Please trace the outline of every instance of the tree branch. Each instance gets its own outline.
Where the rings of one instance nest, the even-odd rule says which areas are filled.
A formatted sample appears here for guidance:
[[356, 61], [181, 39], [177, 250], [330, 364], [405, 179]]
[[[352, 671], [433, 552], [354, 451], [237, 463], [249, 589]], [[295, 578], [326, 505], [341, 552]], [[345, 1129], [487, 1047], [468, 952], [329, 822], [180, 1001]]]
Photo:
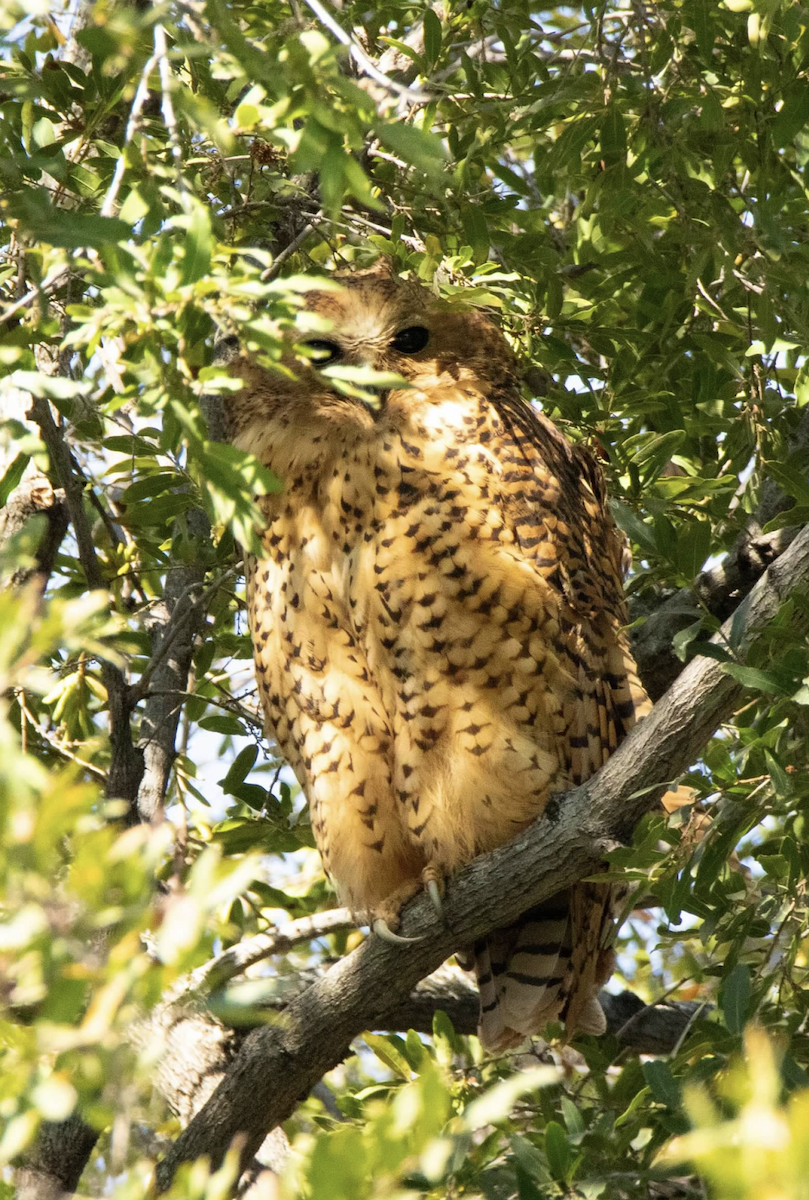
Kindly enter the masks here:
[[[709, 1011], [708, 1006], [696, 1001], [668, 1001], [647, 1005], [634, 993], [626, 991], [617, 994], [602, 990], [599, 999], [607, 1019], [607, 1029], [623, 1046], [644, 1054], [668, 1054], [673, 1050], [686, 1029], [700, 1011]], [[428, 1034], [432, 1032], [434, 1014], [440, 1010], [448, 1014], [457, 1033], [472, 1035], [476, 1033], [479, 1013], [479, 995], [469, 977], [458, 968], [444, 966], [422, 981], [403, 999], [383, 1015], [379, 1027], [398, 1031], [410, 1029]]]
[[38, 472], [22, 482], [14, 491], [0, 512], [0, 547], [4, 546], [23, 531], [32, 517], [38, 515], [45, 518], [45, 528], [41, 535], [30, 565], [16, 567], [8, 580], [8, 586], [19, 588], [36, 575], [40, 594], [44, 593], [69, 522], [64, 495], [60, 489], [54, 490], [49, 481]]
[[78, 1115], [74, 1114], [63, 1122], [43, 1122], [35, 1146], [26, 1156], [25, 1164], [15, 1171], [15, 1200], [65, 1200], [74, 1193], [98, 1137], [98, 1131], [90, 1127]]
[[[285, 923], [271, 932], [254, 937], [218, 956], [178, 981], [134, 1031], [132, 1041], [140, 1046], [161, 1047], [155, 1081], [172, 1108], [186, 1125], [219, 1083], [247, 1035], [242, 1027], [230, 1027], [207, 1009], [207, 996], [231, 978], [269, 955], [286, 953], [292, 946], [343, 929], [356, 927], [350, 912], [343, 907]], [[479, 1009], [479, 995], [467, 972], [446, 962], [380, 1015], [377, 1027], [395, 1030], [413, 1029], [430, 1034], [437, 1010], [446, 1012], [460, 1034], [476, 1034]], [[701, 1005], [689, 1002], [668, 1002], [649, 1006], [628, 990], [617, 995], [605, 991], [600, 995], [610, 1031], [622, 1045], [643, 1053], [670, 1053]], [[292, 1001], [287, 995], [272, 998], [267, 1009], [281, 1019]], [[304, 987], [311, 986], [313, 972], [306, 970]], [[313, 974], [322, 977], [329, 968], [319, 966]]]
[[[54, 471], [63, 490], [79, 552], [79, 559], [89, 588], [106, 590], [106, 585], [96, 554], [92, 531], [84, 503], [84, 483], [74, 469], [73, 459], [62, 429], [55, 423], [48, 400], [38, 397], [33, 400], [31, 415], [38, 425]], [[102, 679], [109, 697], [109, 732], [112, 755], [105, 791], [108, 796], [123, 799], [134, 806], [144, 769], [142, 754], [133, 746], [130, 722], [132, 706], [127, 682], [122, 672], [108, 661], [101, 660]]]
[[[204, 555], [200, 559], [194, 563], [178, 565], [166, 573], [165, 591], [158, 618], [151, 623], [152, 657], [139, 687], [130, 690], [132, 699], [136, 701], [145, 687], [150, 688], [142, 719], [138, 746], [143, 755], [144, 773], [137, 793], [137, 804], [130, 814], [133, 821], [154, 821], [164, 807], [171, 769], [177, 755], [176, 740], [182, 705], [176, 697], [187, 690], [197, 637], [205, 626], [206, 607], [201, 596], [193, 594], [203, 587], [206, 570]], [[210, 535], [209, 521], [201, 509], [192, 509], [187, 516], [189, 529], [201, 546]]]
[[269, 932], [256, 935], [230, 948], [214, 958], [187, 977], [183, 987], [184, 991], [214, 990], [251, 966], [275, 954], [285, 953], [295, 945], [318, 938], [337, 931], [357, 928], [357, 923], [348, 908], [337, 908], [290, 921]]
[[[366, 1028], [378, 1027], [384, 1015], [459, 946], [468, 945], [491, 929], [493, 912], [499, 925], [509, 923], [534, 904], [571, 885], [597, 868], [607, 847], [629, 837], [638, 819], [656, 803], [666, 784], [692, 764], [717, 726], [730, 717], [743, 689], [716, 660], [699, 657], [686, 667], [664, 698], [636, 728], [594, 778], [549, 805], [543, 815], [513, 842], [473, 861], [448, 885], [442, 921], [426, 897], [420, 897], [403, 912], [403, 934], [421, 936], [411, 946], [393, 946], [372, 936], [303, 993], [285, 1012], [282, 1023], [251, 1031], [223, 1081], [157, 1168], [156, 1187], [164, 1192], [180, 1164], [206, 1154], [217, 1167], [237, 1134], [243, 1134], [243, 1161], [248, 1162], [270, 1129], [290, 1114], [319, 1078], [340, 1061], [353, 1037]], [[790, 592], [809, 583], [809, 526], [765, 574], [717, 636], [723, 646], [730, 644], [741, 658], [758, 641]]]

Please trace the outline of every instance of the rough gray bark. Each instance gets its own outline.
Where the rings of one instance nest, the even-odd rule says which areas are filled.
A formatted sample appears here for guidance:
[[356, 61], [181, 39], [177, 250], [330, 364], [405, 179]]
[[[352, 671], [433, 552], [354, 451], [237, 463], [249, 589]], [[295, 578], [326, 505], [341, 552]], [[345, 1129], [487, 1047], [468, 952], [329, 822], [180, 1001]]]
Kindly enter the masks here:
[[58, 1200], [74, 1192], [98, 1137], [98, 1132], [92, 1129], [74, 1114], [61, 1123], [46, 1122], [42, 1125], [34, 1149], [26, 1155], [26, 1163], [15, 1172], [15, 1194], [18, 1200]]
[[0, 512], [0, 546], [4, 546], [23, 531], [34, 516], [43, 517], [45, 522], [37, 543], [32, 566], [15, 568], [7, 582], [8, 586], [20, 587], [36, 576], [39, 593], [43, 593], [54, 567], [57, 554], [68, 527], [68, 517], [64, 494], [60, 489], [54, 490], [49, 481], [41, 474], [25, 480], [14, 491]]
[[[143, 756], [144, 772], [131, 814], [131, 821], [155, 821], [162, 815], [172, 767], [177, 754], [176, 743], [183, 696], [188, 689], [197, 639], [205, 626], [206, 610], [200, 599], [207, 571], [202, 554], [198, 561], [188, 564], [173, 564], [167, 572], [163, 599], [152, 615], [151, 628], [153, 669], [149, 669], [148, 696], [142, 719], [138, 747]], [[201, 546], [210, 535], [209, 521], [202, 510], [194, 509], [188, 515], [189, 529]]]
[[[155, 1069], [155, 1084], [185, 1126], [210, 1099], [236, 1059], [248, 1034], [224, 1025], [207, 1008], [203, 995], [193, 1000], [185, 992], [181, 1000], [158, 1005], [135, 1031], [132, 1041], [137, 1046], [160, 1047]], [[478, 992], [467, 973], [445, 963], [439, 969], [418, 983], [411, 992], [380, 1013], [376, 1028], [398, 1031], [410, 1029], [431, 1034], [436, 1012], [446, 1012], [459, 1034], [476, 1034], [479, 1008]], [[600, 998], [607, 1018], [608, 1030], [625, 1047], [640, 1053], [662, 1054], [671, 1052], [695, 1015], [706, 1006], [690, 1002], [671, 1002], [648, 1006], [631, 992], [613, 994], [603, 990]], [[282, 1167], [290, 1147], [281, 1127], [270, 1130], [241, 1181], [240, 1195], [250, 1195], [249, 1188], [260, 1181], [263, 1168], [277, 1172]], [[289, 1005], [279, 1003], [276, 1009], [280, 1021]], [[275, 949], [284, 952], [283, 938]]]
[[[421, 937], [410, 946], [393, 946], [372, 936], [290, 1004], [282, 1023], [251, 1031], [220, 1085], [157, 1168], [157, 1188], [167, 1189], [179, 1164], [205, 1154], [218, 1166], [236, 1135], [243, 1136], [243, 1160], [246, 1164], [272, 1128], [292, 1112], [299, 1099], [340, 1060], [354, 1036], [365, 1028], [378, 1027], [386, 1012], [454, 951], [488, 932], [494, 911], [500, 924], [514, 920], [522, 911], [593, 872], [608, 848], [629, 837], [638, 819], [656, 803], [667, 784], [691, 764], [718, 725], [730, 717], [743, 689], [716, 661], [700, 656], [685, 668], [668, 692], [595, 777], [550, 805], [542, 817], [511, 843], [473, 861], [448, 885], [442, 921], [423, 895], [403, 912], [402, 933]], [[793, 589], [809, 585], [809, 526], [763, 576], [716, 637], [743, 661]]]
[[[226, 1027], [208, 1011], [208, 998], [228, 982], [268, 957], [285, 954], [294, 946], [338, 930], [356, 927], [349, 909], [341, 908], [290, 921], [274, 930], [247, 939], [219, 955], [177, 982], [169, 995], [148, 1016], [137, 1036], [139, 1044], [153, 1044], [156, 1037], [165, 1048], [158, 1075], [161, 1089], [177, 1112], [186, 1119], [200, 1104], [184, 1099], [199, 1088], [198, 1080], [210, 1074], [212, 1063], [223, 1071], [246, 1034]], [[474, 1034], [477, 1028], [479, 995], [468, 973], [446, 962], [380, 1016], [380, 1027], [431, 1033], [436, 1011], [446, 1011], [459, 1033]], [[617, 995], [605, 991], [601, 994], [610, 1032], [620, 1036], [621, 1043], [641, 1053], [669, 1053], [698, 1004], [676, 1002], [648, 1006], [630, 991]], [[301, 979], [298, 993], [328, 968], [318, 968]], [[281, 1013], [290, 1003], [288, 996], [270, 1005]], [[172, 1097], [171, 1089], [180, 1089], [180, 1095]]]

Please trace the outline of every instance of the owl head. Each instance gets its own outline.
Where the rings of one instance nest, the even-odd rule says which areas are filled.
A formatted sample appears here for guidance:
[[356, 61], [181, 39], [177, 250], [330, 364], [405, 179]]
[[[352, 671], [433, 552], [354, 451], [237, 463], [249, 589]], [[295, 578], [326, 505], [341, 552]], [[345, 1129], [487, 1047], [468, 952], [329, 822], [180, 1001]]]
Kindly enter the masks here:
[[[339, 290], [315, 290], [307, 294], [306, 311], [319, 317], [324, 327], [312, 333], [290, 333], [290, 351], [282, 357], [283, 372], [261, 367], [245, 355], [230, 363], [230, 372], [243, 380], [243, 387], [226, 401], [226, 420], [233, 443], [272, 465], [271, 448], [278, 447], [285, 434], [327, 437], [338, 429], [345, 435], [372, 436], [392, 424], [400, 425], [414, 409], [436, 402], [446, 389], [501, 387], [515, 378], [516, 360], [500, 330], [480, 312], [440, 301], [419, 282], [399, 279], [385, 260], [369, 270], [332, 275]], [[408, 385], [377, 394], [374, 404], [341, 393], [322, 370], [332, 366], [365, 367], [402, 377]], [[292, 349], [295, 344], [304, 346], [312, 359], [303, 359]]]

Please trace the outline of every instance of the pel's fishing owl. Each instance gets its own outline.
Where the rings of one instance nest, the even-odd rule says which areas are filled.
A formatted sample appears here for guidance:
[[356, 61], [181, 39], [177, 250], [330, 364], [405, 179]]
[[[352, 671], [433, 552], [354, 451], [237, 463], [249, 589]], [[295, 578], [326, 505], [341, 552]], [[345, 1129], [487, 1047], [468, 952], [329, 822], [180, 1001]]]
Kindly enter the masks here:
[[[648, 708], [627, 643], [622, 574], [623, 543], [609, 514], [598, 464], [520, 397], [516, 360], [498, 328], [480, 312], [439, 302], [422, 286], [379, 267], [340, 278], [341, 290], [310, 293], [308, 308], [331, 324], [309, 343], [319, 364], [365, 365], [402, 376], [409, 385], [384, 392], [373, 405], [338, 393], [315, 367], [288, 355], [293, 377], [266, 369], [242, 355], [230, 367], [244, 385], [228, 402], [230, 434], [236, 446], [257, 456], [283, 483], [282, 493], [264, 498], [263, 554], [248, 563], [248, 607], [260, 693], [270, 731], [295, 771], [310, 805], [313, 828], [328, 876], [347, 906], [393, 925], [403, 902], [426, 884], [434, 894], [446, 877], [476, 856], [508, 841], [543, 812], [549, 798], [594, 774]], [[481, 1038], [493, 1050], [513, 1045], [558, 1017], [573, 1031], [602, 1032], [605, 1020], [596, 993], [612, 969], [610, 885], [583, 882], [490, 934], [473, 948], [481, 996]]]

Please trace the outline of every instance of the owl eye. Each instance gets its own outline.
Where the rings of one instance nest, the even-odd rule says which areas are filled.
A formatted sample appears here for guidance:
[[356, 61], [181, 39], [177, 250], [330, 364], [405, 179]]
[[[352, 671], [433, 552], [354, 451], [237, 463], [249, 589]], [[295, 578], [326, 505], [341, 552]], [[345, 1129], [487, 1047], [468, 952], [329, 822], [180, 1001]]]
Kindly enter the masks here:
[[316, 366], [321, 367], [328, 365], [339, 360], [342, 356], [342, 350], [340, 346], [333, 342], [323, 339], [311, 339], [304, 343], [313, 353], [312, 357]]
[[408, 355], [416, 354], [425, 348], [429, 342], [430, 334], [428, 329], [422, 326], [412, 326], [399, 331], [392, 340], [390, 345], [399, 352]]

